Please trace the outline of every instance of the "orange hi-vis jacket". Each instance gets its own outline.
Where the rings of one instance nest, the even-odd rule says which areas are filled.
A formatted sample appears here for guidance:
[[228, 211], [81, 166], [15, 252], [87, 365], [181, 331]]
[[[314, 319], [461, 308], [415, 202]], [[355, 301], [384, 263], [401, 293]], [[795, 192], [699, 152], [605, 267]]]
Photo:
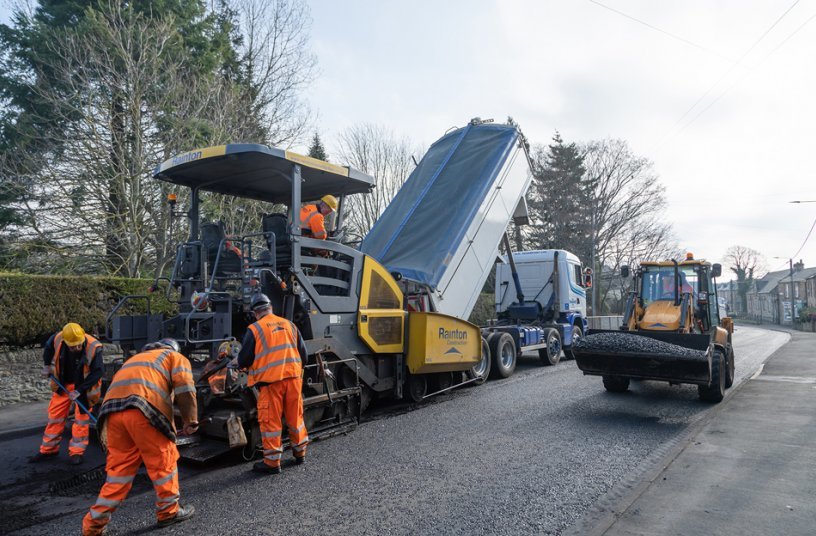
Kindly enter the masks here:
[[115, 374], [107, 391], [103, 405], [111, 400], [127, 398], [134, 395], [143, 399], [166, 417], [169, 423], [173, 426], [173, 396], [185, 393], [192, 393], [195, 397], [195, 387], [189, 360], [181, 354], [168, 349], [160, 348], [139, 353], [130, 358]]
[[301, 229], [308, 232], [306, 233], [315, 239], [327, 239], [327, 233], [325, 227], [324, 216], [320, 212], [316, 204], [310, 204], [303, 207], [300, 212]]
[[268, 384], [291, 378], [299, 378], [302, 374], [302, 365], [298, 345], [298, 335], [295, 327], [290, 321], [270, 313], [249, 326], [255, 339], [254, 360], [248, 371], [248, 386], [260, 383]]
[[[100, 342], [92, 336], [85, 334], [85, 355], [83, 361], [83, 376], [87, 377], [90, 373], [90, 369], [96, 352], [102, 346]], [[60, 357], [64, 343], [62, 333], [58, 332], [55, 336], [53, 342], [54, 350], [54, 354], [51, 365], [54, 371], [54, 376], [60, 379]], [[93, 405], [100, 399], [102, 379], [87, 391], [87, 397], [89, 405]], [[50, 387], [53, 392], [59, 392], [59, 386], [52, 380], [50, 380]]]

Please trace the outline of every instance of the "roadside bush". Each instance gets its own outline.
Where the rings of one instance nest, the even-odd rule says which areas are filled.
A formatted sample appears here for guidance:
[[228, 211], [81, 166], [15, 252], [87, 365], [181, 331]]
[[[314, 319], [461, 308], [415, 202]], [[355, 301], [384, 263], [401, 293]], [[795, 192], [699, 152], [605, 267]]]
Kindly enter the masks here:
[[816, 319], [816, 308], [812, 307], [806, 307], [801, 309], [799, 313], [799, 321], [803, 323], [812, 322]]
[[[25, 347], [43, 343], [55, 332], [69, 322], [79, 323], [90, 334], [97, 336], [105, 334], [105, 318], [124, 295], [145, 295], [153, 280], [104, 277], [80, 276], [47, 276], [10, 273], [0, 273], [0, 345], [6, 346]], [[176, 306], [166, 300], [163, 292], [155, 292], [151, 297], [151, 312], [173, 312]], [[144, 313], [146, 309], [146, 300], [137, 300], [123, 312]]]

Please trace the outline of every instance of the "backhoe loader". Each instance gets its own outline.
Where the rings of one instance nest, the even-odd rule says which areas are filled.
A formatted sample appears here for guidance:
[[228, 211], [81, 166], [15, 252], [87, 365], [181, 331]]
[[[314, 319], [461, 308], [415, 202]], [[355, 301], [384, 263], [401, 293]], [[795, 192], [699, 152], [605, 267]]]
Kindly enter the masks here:
[[[577, 365], [587, 375], [600, 375], [607, 390], [611, 392], [626, 392], [631, 378], [666, 381], [672, 384], [697, 384], [700, 400], [717, 403], [723, 399], [725, 391], [734, 382], [734, 355], [732, 343], [733, 320], [719, 315], [715, 278], [721, 275], [721, 265], [694, 259], [691, 253], [682, 261], [643, 262], [635, 272], [632, 292], [628, 296], [622, 324], [619, 330], [593, 330], [573, 348]], [[629, 268], [624, 266], [621, 271], [622, 278], [629, 278]]]

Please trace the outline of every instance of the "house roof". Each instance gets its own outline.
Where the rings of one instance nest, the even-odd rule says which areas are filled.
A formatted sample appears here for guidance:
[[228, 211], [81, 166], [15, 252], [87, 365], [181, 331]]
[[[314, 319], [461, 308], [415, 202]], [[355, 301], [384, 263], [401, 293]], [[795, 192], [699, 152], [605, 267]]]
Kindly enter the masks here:
[[783, 278], [789, 274], [789, 270], [779, 270], [781, 271], [770, 272], [766, 274], [761, 278], [756, 281], [757, 289], [757, 293], [768, 293], [775, 289]]

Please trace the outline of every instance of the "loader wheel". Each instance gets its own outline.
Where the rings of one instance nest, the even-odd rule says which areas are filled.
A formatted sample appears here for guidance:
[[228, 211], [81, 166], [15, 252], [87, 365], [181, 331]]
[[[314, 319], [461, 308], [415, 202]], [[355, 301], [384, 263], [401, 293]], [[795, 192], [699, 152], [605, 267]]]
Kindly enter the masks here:
[[730, 388], [733, 384], [735, 376], [735, 364], [734, 360], [735, 358], [734, 354], [733, 347], [730, 346], [728, 350], [727, 365], [726, 369], [727, 371], [725, 382], [725, 387]]
[[427, 379], [426, 375], [422, 374], [417, 375], [409, 374], [408, 379], [407, 392], [409, 400], [415, 403], [423, 402], [422, 401], [427, 392]]
[[706, 386], [702, 385], [698, 385], [698, 393], [700, 400], [708, 402], [718, 403], [723, 399], [725, 392], [725, 384], [727, 373], [725, 366], [725, 359], [719, 350], [715, 350], [712, 360], [711, 380], [711, 384]]
[[617, 393], [622, 393], [627, 391], [629, 387], [630, 379], [627, 377], [611, 376], [603, 375], [603, 383], [606, 390], [610, 392]]
[[560, 335], [557, 330], [550, 328], [544, 331], [547, 331], [545, 337], [546, 347], [538, 350], [540, 359], [545, 366], [557, 365], [560, 361], [562, 348]]
[[513, 338], [509, 333], [493, 333], [489, 338], [488, 341], [492, 358], [492, 369], [491, 373], [502, 378], [507, 378], [512, 375], [516, 367], [517, 361], [517, 357], [516, 346]]
[[570, 347], [565, 353], [565, 357], [569, 357], [569, 359], [573, 359], [577, 358], [573, 352], [573, 349], [578, 341], [583, 337], [582, 329], [575, 324], [572, 331], [572, 339]]
[[491, 355], [489, 346], [486, 340], [482, 337], [482, 345], [481, 360], [469, 370], [467, 372], [468, 379], [473, 380], [473, 385], [482, 385], [488, 378], [491, 366]]

